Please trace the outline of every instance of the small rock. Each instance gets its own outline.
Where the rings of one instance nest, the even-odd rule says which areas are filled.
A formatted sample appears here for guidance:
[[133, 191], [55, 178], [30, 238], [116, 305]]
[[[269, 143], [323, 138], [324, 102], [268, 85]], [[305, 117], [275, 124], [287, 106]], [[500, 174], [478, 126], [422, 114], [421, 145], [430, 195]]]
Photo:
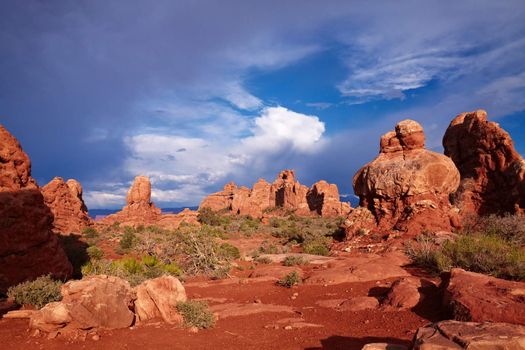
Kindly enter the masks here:
[[189, 332], [194, 334], [199, 332], [199, 329], [197, 327], [193, 326], [194, 327], [190, 327], [188, 330]]
[[294, 328], [292, 326], [288, 325], [289, 326], [285, 326], [284, 329], [287, 330], [291, 330]]
[[92, 337], [92, 340], [96, 341], [100, 340], [100, 336], [98, 334], [94, 334]]
[[259, 304], [263, 303], [262, 302], [260, 299], [256, 299], [255, 298], [254, 303]]

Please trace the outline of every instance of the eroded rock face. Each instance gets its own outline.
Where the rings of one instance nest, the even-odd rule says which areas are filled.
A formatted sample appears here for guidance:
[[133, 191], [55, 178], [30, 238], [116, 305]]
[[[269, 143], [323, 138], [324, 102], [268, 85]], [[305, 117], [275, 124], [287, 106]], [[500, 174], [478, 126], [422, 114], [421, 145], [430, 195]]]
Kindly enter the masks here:
[[132, 311], [134, 295], [128, 282], [117, 277], [101, 275], [93, 275], [77, 281], [71, 281], [62, 286], [61, 293], [63, 297], [62, 301], [48, 304], [40, 310], [32, 314], [30, 321], [30, 328], [46, 332], [58, 332], [62, 333], [75, 332], [81, 330], [112, 329], [125, 328], [131, 326], [135, 317]]
[[487, 114], [483, 109], [472, 112], [462, 113], [451, 122], [443, 138], [444, 153], [453, 160], [461, 174], [461, 182], [457, 191], [454, 195], [454, 204], [460, 208], [462, 215], [474, 214], [509, 213], [523, 213], [525, 206], [525, 162], [515, 149], [511, 137], [497, 123], [487, 121]]
[[487, 322], [502, 322], [516, 324], [525, 324], [525, 282], [516, 282], [504, 280], [473, 272], [468, 272], [458, 268], [452, 269], [450, 279], [444, 297], [443, 304], [451, 309], [454, 319], [461, 321]]
[[72, 272], [72, 267], [51, 228], [53, 216], [49, 208], [45, 205], [43, 197], [39, 187], [31, 176], [31, 166], [29, 158], [15, 138], [4, 128], [0, 124], [0, 288], [0, 292], [5, 292], [9, 286], [47, 274], [51, 274], [58, 278], [69, 278]]
[[41, 189], [46, 205], [50, 208], [53, 215], [53, 227], [54, 231], [64, 234], [76, 233], [80, 233], [84, 227], [91, 225], [92, 221], [88, 214], [87, 209], [82, 197], [82, 188], [79, 182], [73, 179], [68, 180], [67, 183], [60, 177], [56, 177]]
[[247, 215], [256, 218], [262, 218], [266, 209], [278, 207], [291, 210], [296, 214], [305, 216], [317, 214], [326, 217], [334, 217], [348, 214], [351, 210], [349, 203], [340, 202], [337, 186], [333, 184], [329, 184], [325, 181], [320, 181], [310, 188], [297, 182], [293, 169], [280, 172], [275, 181], [271, 184], [262, 179], [255, 183], [252, 189], [245, 187], [238, 187], [232, 182], [226, 185], [222, 191], [210, 195], [201, 202], [199, 208], [209, 208], [215, 211], [224, 210], [234, 214]]
[[145, 281], [140, 285], [136, 287], [136, 300], [134, 304], [138, 323], [157, 318], [161, 318], [166, 322], [172, 324], [181, 324], [183, 320], [181, 316], [177, 311], [176, 307], [179, 302], [183, 302], [187, 300], [185, 290], [180, 281], [176, 278], [172, 276], [163, 276], [158, 278]]
[[480, 349], [518, 350], [525, 349], [525, 326], [507, 324], [505, 323], [482, 323], [450, 321], [443, 321], [419, 328], [414, 338], [413, 350], [437, 350]]
[[[382, 136], [380, 144], [381, 148], [379, 156], [359, 170], [354, 177], [353, 185], [355, 193], [360, 197], [360, 206], [368, 209], [373, 215], [379, 230], [388, 231], [393, 229], [412, 234], [420, 233], [423, 229], [440, 230], [450, 230], [453, 213], [449, 200], [449, 194], [455, 191], [459, 184], [459, 173], [454, 164], [448, 157], [425, 149], [423, 128], [414, 120], [406, 120], [397, 124], [395, 130]], [[347, 236], [354, 233], [347, 232]]]

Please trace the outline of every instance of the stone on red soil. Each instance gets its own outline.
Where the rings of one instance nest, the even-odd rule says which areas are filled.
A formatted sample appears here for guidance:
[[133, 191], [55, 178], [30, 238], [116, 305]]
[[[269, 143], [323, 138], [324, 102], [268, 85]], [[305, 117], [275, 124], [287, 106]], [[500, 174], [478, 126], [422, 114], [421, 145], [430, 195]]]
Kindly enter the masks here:
[[443, 138], [444, 153], [453, 160], [460, 172], [461, 176], [460, 186], [454, 196], [454, 204], [460, 208], [462, 216], [466, 216], [470, 214], [513, 213], [524, 213], [525, 207], [525, 163], [523, 159], [515, 149], [511, 136], [496, 123], [487, 121], [487, 114], [483, 109], [472, 112], [461, 113], [450, 124]]
[[181, 316], [177, 311], [176, 307], [179, 302], [183, 302], [187, 300], [186, 293], [184, 288], [179, 280], [172, 276], [163, 276], [155, 279], [148, 280], [136, 287], [135, 313], [137, 317], [137, 322], [141, 323], [156, 318], [161, 318], [166, 322], [172, 324], [181, 324], [183, 320]]
[[460, 322], [459, 321], [443, 321], [423, 327], [419, 328], [414, 338], [413, 350], [455, 350], [459, 349], [486, 350], [496, 349], [501, 350], [520, 350], [525, 349], [525, 326], [502, 323], [490, 323]]
[[330, 184], [323, 180], [315, 184], [310, 188], [296, 181], [294, 170], [282, 170], [271, 185], [263, 179], [259, 179], [252, 189], [245, 187], [238, 187], [232, 182], [224, 186], [223, 191], [211, 194], [202, 201], [199, 208], [209, 208], [215, 211], [226, 210], [233, 214], [246, 215], [256, 218], [262, 218], [266, 209], [279, 207], [284, 209], [293, 211], [298, 215], [307, 216], [316, 214], [325, 217], [334, 217], [348, 214], [350, 210], [349, 203], [340, 202], [339, 193], [336, 185]]
[[[418, 234], [425, 229], [451, 231], [451, 220], [454, 215], [449, 200], [449, 194], [455, 191], [459, 184], [459, 173], [453, 162], [446, 156], [424, 149], [424, 142], [425, 138], [422, 127], [416, 122], [412, 120], [404, 120], [397, 124], [395, 130], [382, 136], [380, 144], [381, 148], [379, 156], [359, 170], [354, 177], [353, 183], [355, 192], [360, 198], [360, 206], [369, 209], [375, 219], [379, 231], [385, 231], [396, 230], [413, 235]], [[351, 238], [356, 229], [354, 224], [351, 229], [347, 229], [347, 237]]]
[[402, 278], [395, 281], [392, 285], [388, 293], [386, 298], [383, 302], [383, 306], [390, 307], [401, 310], [406, 310], [410, 309], [414, 307], [421, 301], [422, 297], [418, 289], [422, 287], [420, 279], [414, 278]]
[[502, 322], [516, 324], [525, 324], [525, 282], [519, 282], [509, 281], [477, 273], [471, 272], [456, 268], [451, 271], [443, 302], [444, 306], [450, 307], [455, 319], [460, 321], [489, 322]]
[[43, 308], [32, 315], [30, 321], [30, 328], [46, 332], [58, 331], [63, 334], [84, 330], [101, 329], [115, 329], [129, 327], [135, 318], [131, 309], [134, 297], [130, 286], [128, 282], [113, 276], [97, 275], [87, 277], [81, 280], [69, 282], [62, 286], [61, 292], [63, 297], [62, 301], [48, 304]]
[[357, 297], [343, 301], [342, 303], [338, 305], [337, 309], [341, 311], [360, 311], [365, 310], [374, 309], [378, 308], [379, 304], [378, 300], [373, 297], [362, 296], [364, 297]]
[[389, 343], [369, 343], [371, 344], [367, 344], [360, 350], [408, 350], [408, 347], [401, 345]]
[[53, 216], [49, 208], [45, 205], [43, 197], [39, 187], [31, 176], [31, 164], [28, 156], [22, 149], [19, 143], [4, 127], [0, 125], [0, 267], [0, 292], [5, 292], [9, 286], [47, 274], [63, 279], [68, 278], [72, 272], [72, 267], [52, 230], [52, 225]]
[[93, 223], [88, 214], [87, 208], [82, 197], [82, 188], [79, 182], [73, 179], [69, 179], [66, 184], [61, 177], [56, 177], [42, 188], [42, 192], [46, 205], [50, 208], [53, 215], [53, 227], [54, 231], [62, 234], [79, 233], [86, 227]]

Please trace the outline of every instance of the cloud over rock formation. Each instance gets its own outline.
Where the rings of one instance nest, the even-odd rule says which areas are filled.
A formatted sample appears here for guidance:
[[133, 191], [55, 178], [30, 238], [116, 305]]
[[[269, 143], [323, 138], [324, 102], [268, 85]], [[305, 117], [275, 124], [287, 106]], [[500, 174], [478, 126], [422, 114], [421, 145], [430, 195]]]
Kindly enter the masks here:
[[127, 194], [126, 201], [127, 203], [122, 210], [114, 214], [108, 216], [99, 221], [102, 224], [112, 224], [117, 222], [125, 226], [152, 225], [157, 225], [164, 228], [175, 229], [183, 222], [198, 225], [197, 212], [186, 209], [180, 213], [176, 214], [162, 214], [160, 208], [156, 208], [154, 203], [151, 200], [151, 183], [148, 177], [144, 176], [136, 176], [132, 185]]
[[487, 114], [483, 109], [472, 112], [460, 113], [450, 124], [443, 138], [444, 153], [453, 160], [462, 175], [460, 185], [453, 197], [455, 205], [459, 207], [462, 215], [474, 214], [509, 213], [523, 213], [525, 208], [525, 162], [515, 149], [511, 137], [497, 123], [487, 121]]
[[202, 200], [199, 209], [209, 208], [215, 211], [226, 210], [234, 214], [247, 215], [256, 218], [261, 218], [266, 209], [279, 208], [293, 210], [296, 214], [305, 216], [318, 214], [327, 217], [333, 217], [345, 215], [350, 211], [349, 203], [340, 202], [339, 193], [336, 185], [322, 180], [315, 184], [310, 188], [297, 182], [294, 170], [282, 170], [272, 185], [260, 178], [251, 189], [244, 187], [238, 187], [232, 182], [225, 185], [223, 191], [211, 194]]
[[31, 176], [31, 164], [28, 156], [22, 149], [19, 143], [4, 127], [0, 125], [0, 291], [4, 291], [10, 286], [49, 273], [60, 278], [65, 278], [70, 276], [72, 272], [72, 267], [52, 230], [52, 225], [53, 216], [49, 208], [45, 205], [43, 197], [39, 187]]
[[92, 221], [88, 214], [87, 208], [82, 197], [82, 188], [80, 183], [73, 179], [69, 179], [66, 183], [61, 177], [56, 177], [42, 188], [42, 193], [46, 204], [51, 210], [54, 216], [53, 225], [55, 231], [65, 234], [76, 233], [80, 233], [83, 228], [92, 224]]
[[[365, 218], [371, 228], [388, 231], [392, 229], [410, 233], [419, 233], [426, 228], [442, 230], [451, 230], [451, 221], [454, 217], [449, 200], [449, 194], [455, 191], [459, 184], [459, 173], [454, 164], [448, 157], [425, 149], [425, 137], [423, 129], [420, 124], [412, 120], [404, 120], [397, 124], [395, 130], [382, 135], [380, 143], [380, 153], [377, 158], [360, 169], [355, 175], [353, 180], [354, 190], [360, 199], [360, 207], [367, 208], [355, 212], [359, 214], [359, 220], [352, 220], [352, 214], [350, 214], [348, 222], [363, 222]], [[347, 235], [353, 235], [356, 227], [350, 224], [347, 228]], [[368, 210], [372, 215], [366, 216], [363, 212]]]

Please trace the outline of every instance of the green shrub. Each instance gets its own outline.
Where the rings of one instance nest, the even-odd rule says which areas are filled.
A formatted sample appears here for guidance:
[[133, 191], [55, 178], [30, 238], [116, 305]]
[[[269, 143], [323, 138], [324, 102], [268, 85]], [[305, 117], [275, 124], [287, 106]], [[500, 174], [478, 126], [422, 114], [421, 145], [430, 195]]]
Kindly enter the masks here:
[[61, 300], [62, 296], [60, 290], [63, 283], [60, 281], [54, 280], [49, 276], [42, 276], [32, 281], [24, 282], [8, 289], [7, 295], [15, 301], [19, 305], [32, 305], [38, 309], [40, 309], [48, 303]]
[[231, 256], [225, 256], [224, 252], [214, 238], [209, 236], [205, 230], [198, 230], [200, 231], [190, 233], [181, 237], [182, 241], [181, 244], [182, 254], [181, 258], [186, 272], [190, 274], [198, 274], [202, 273], [217, 276], [217, 273], [223, 274], [223, 270], [229, 270], [230, 266]]
[[290, 255], [285, 258], [283, 262], [283, 265], [287, 266], [304, 265], [308, 263], [304, 258], [304, 257], [298, 255], [292, 256], [294, 255]]
[[302, 246], [303, 248], [303, 252], [307, 254], [310, 254], [323, 256], [327, 256], [330, 254], [329, 245], [331, 242], [331, 240], [315, 239], [317, 240], [311, 240], [304, 242]]
[[184, 320], [184, 325], [187, 327], [196, 327], [200, 329], [205, 329], [212, 328], [215, 323], [215, 318], [212, 312], [209, 310], [208, 305], [205, 301], [195, 301], [189, 300], [185, 302], [179, 302], [176, 307], [178, 312], [181, 314]]
[[264, 264], [268, 264], [272, 263], [272, 259], [271, 259], [268, 257], [257, 257], [254, 259], [257, 263]]
[[518, 246], [498, 236], [488, 235], [461, 235], [454, 241], [447, 241], [440, 247], [435, 246], [427, 239], [419, 239], [416, 245], [410, 245], [407, 249], [408, 254], [416, 265], [428, 268], [436, 272], [448, 271], [452, 268], [457, 267], [470, 271], [486, 274], [501, 278], [516, 280], [525, 280], [525, 252]]
[[181, 268], [175, 263], [171, 262], [173, 263], [162, 265], [161, 267], [165, 272], [171, 275], [176, 276], [181, 276], [183, 272]]
[[133, 246], [136, 242], [137, 238], [132, 228], [131, 228], [127, 226], [125, 228], [125, 232], [121, 239], [119, 243], [120, 248], [124, 250], [127, 250], [133, 247]]
[[94, 227], [86, 227], [82, 229], [82, 236], [86, 238], [91, 239], [95, 238], [99, 235], [97, 231]]
[[290, 288], [295, 285], [302, 283], [302, 280], [297, 271], [294, 271], [289, 274], [285, 276], [278, 281], [277, 282], [278, 285], [285, 287]]
[[159, 262], [156, 256], [147, 254], [142, 257], [142, 264], [143, 264], [148, 267], [153, 267], [158, 265], [159, 263]]
[[479, 218], [474, 230], [490, 236], [496, 236], [520, 246], [525, 246], [525, 218], [518, 215], [513, 215], [507, 214], [503, 216], [491, 215]]
[[87, 253], [90, 258], [90, 259], [97, 260], [101, 259], [104, 255], [104, 253], [101, 249], [96, 246], [91, 246], [86, 249], [86, 251]]
[[231, 220], [229, 216], [223, 215], [226, 212], [222, 211], [217, 212], [207, 207], [199, 209], [198, 218], [199, 222], [211, 226], [227, 226]]
[[231, 244], [227, 243], [222, 243], [219, 248], [219, 254], [226, 259], [232, 259], [230, 260], [239, 259], [241, 257], [239, 249]]

